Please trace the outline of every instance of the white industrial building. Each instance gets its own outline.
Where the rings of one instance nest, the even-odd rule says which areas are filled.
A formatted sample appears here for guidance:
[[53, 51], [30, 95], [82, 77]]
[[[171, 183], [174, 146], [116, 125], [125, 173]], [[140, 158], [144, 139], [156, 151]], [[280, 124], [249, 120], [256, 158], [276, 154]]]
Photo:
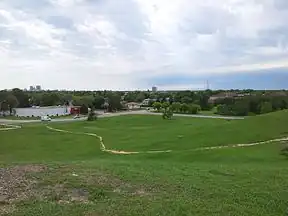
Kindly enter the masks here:
[[24, 117], [33, 117], [31, 116], [37, 117], [49, 115], [50, 116], [58, 116], [69, 115], [70, 113], [70, 107], [64, 106], [53, 106], [49, 107], [39, 107], [21, 108], [15, 108], [15, 116]]

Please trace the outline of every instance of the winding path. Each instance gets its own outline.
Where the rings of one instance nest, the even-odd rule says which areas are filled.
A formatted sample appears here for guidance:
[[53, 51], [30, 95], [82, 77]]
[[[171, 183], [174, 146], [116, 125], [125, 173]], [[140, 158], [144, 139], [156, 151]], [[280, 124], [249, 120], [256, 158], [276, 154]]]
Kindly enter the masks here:
[[[148, 154], [161, 153], [180, 152], [178, 151], [167, 150], [163, 151], [150, 151], [132, 152], [107, 149], [105, 145], [102, 137], [94, 133], [85, 133], [73, 132], [65, 130], [54, 128], [47, 125], [46, 124], [46, 128], [50, 130], [63, 133], [67, 133], [79, 135], [83, 135], [90, 136], [94, 137], [98, 139], [100, 143], [100, 150], [104, 152], [115, 154]], [[257, 142], [246, 144], [238, 144], [218, 146], [209, 147], [205, 147], [188, 150], [185, 151], [196, 151], [211, 150], [227, 148], [247, 147], [252, 146], [261, 145], [276, 142], [288, 141], [288, 137], [284, 138], [274, 139], [270, 140]], [[39, 122], [39, 120], [10, 120], [0, 119], [0, 123], [4, 121], [5, 128], [0, 128], [0, 131], [6, 131], [10, 130], [21, 129], [21, 126], [6, 123], [30, 123]], [[145, 115], [161, 115], [161, 113], [154, 113], [140, 110], [142, 111], [134, 111], [126, 112], [112, 113], [104, 114], [99, 116], [100, 118], [134, 114]], [[189, 117], [200, 118], [207, 118], [222, 119], [239, 120], [243, 119], [245, 118], [233, 117], [213, 116], [195, 115], [175, 114], [175, 116]], [[53, 122], [65, 122], [82, 121], [87, 119], [85, 118], [80, 118], [78, 119], [54, 119]]]
[[174, 151], [170, 150], [158, 151], [139, 151], [135, 152], [135, 151], [132, 152], [107, 149], [105, 145], [102, 137], [96, 134], [92, 133], [85, 133], [73, 132], [65, 130], [58, 129], [48, 126], [45, 127], [48, 129], [54, 131], [79, 135], [84, 135], [96, 137], [99, 140], [100, 144], [100, 149], [101, 151], [110, 153], [115, 154], [124, 154], [128, 155], [133, 154], [146, 154], [165, 153], [177, 152], [190, 151], [198, 151], [211, 150], [228, 148], [247, 147], [272, 143], [277, 142], [288, 141], [288, 137], [284, 138], [275, 139], [264, 141], [257, 142], [246, 144], [236, 144], [230, 145], [216, 146], [210, 147], [194, 148], [196, 149], [177, 151], [179, 150]]

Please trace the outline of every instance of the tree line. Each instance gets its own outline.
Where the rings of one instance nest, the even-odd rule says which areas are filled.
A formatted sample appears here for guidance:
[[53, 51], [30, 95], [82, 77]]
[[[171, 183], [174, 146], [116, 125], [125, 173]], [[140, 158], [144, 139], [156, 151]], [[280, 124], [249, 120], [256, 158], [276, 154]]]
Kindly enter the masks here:
[[[71, 104], [83, 107], [83, 111], [89, 107], [95, 109], [104, 109], [110, 112], [125, 109], [124, 102], [142, 102], [148, 98], [148, 104], [142, 106], [152, 107], [156, 110], [164, 109], [168, 110], [167, 103], [170, 111], [177, 113], [190, 113], [196, 114], [201, 110], [210, 110], [217, 106], [217, 113], [221, 115], [239, 115], [260, 114], [288, 108], [287, 91], [255, 91], [250, 89], [244, 90], [231, 90], [227, 91], [221, 90], [214, 91], [210, 90], [200, 91], [167, 91], [163, 92], [141, 91], [132, 91], [128, 92], [120, 91], [49, 91], [32, 92], [23, 90], [16, 88], [9, 91], [5, 90], [0, 91], [0, 111], [10, 111], [11, 114], [14, 108], [22, 108], [36, 106], [50, 106], [67, 105]], [[209, 100], [210, 97], [225, 92], [232, 92], [242, 94], [247, 94], [250, 96], [231, 98], [224, 98], [217, 100], [212, 103]], [[274, 94], [278, 92], [286, 93], [280, 96]]]
[[157, 102], [153, 103], [153, 109], [158, 112], [161, 112], [169, 110], [170, 111], [174, 113], [192, 114], [198, 114], [201, 110], [201, 106], [197, 104], [191, 104], [176, 102], [174, 102], [170, 104], [167, 102], [162, 103], [160, 102]]
[[231, 98], [221, 99], [216, 101], [215, 105], [217, 109], [216, 113], [222, 115], [239, 116], [256, 115], [263, 114], [280, 110], [287, 109], [288, 107], [288, 96], [280, 95], [279, 96], [275, 95], [256, 95], [252, 96], [248, 96], [243, 98]]

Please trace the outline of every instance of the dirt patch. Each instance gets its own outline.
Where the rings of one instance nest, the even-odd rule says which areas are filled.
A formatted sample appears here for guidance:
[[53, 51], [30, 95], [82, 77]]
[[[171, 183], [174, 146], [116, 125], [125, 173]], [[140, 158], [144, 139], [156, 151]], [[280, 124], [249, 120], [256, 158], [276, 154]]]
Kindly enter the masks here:
[[139, 189], [137, 190], [132, 194], [136, 196], [142, 196], [140, 197], [144, 196], [147, 196], [151, 194], [149, 193], [143, 189]]
[[37, 181], [32, 178], [29, 178], [26, 176], [32, 173], [37, 173], [45, 171], [47, 167], [40, 165], [23, 165], [21, 166], [17, 166], [4, 168], [0, 168], [0, 214], [8, 214], [4, 212], [8, 212], [14, 211], [15, 208], [14, 203], [28, 199], [35, 196], [35, 191], [32, 189], [37, 185]]
[[122, 180], [118, 177], [97, 169], [89, 169], [79, 166], [74, 165], [51, 167], [49, 169], [45, 166], [39, 165], [25, 165], [21, 166], [17, 166], [4, 168], [0, 168], [0, 215], [11, 213], [15, 210], [15, 205], [23, 201], [46, 201], [60, 204], [61, 205], [68, 205], [76, 203], [87, 204], [91, 204], [117, 196], [146, 196], [151, 195], [153, 191], [143, 185], [135, 184]]
[[13, 213], [16, 209], [15, 205], [1, 205], [0, 203], [0, 215], [8, 215]]
[[[67, 166], [60, 166], [42, 174], [37, 177], [41, 180], [38, 185], [38, 191], [41, 191], [41, 200], [46, 200], [63, 205], [76, 203], [91, 204], [117, 196], [147, 196], [148, 194], [152, 194], [152, 191], [142, 185], [135, 185], [123, 180], [118, 177], [97, 169], [88, 169], [81, 166], [69, 165]], [[37, 198], [39, 200], [39, 194]]]
[[37, 173], [45, 171], [47, 167], [40, 165], [22, 165], [24, 166], [19, 166], [4, 168], [0, 168], [0, 195], [2, 198], [2, 202], [4, 202], [4, 198], [2, 197], [6, 197], [5, 202], [10, 203], [20, 200], [24, 200], [31, 195], [31, 190], [36, 183], [37, 183], [35, 180], [27, 178], [27, 174], [32, 173]]

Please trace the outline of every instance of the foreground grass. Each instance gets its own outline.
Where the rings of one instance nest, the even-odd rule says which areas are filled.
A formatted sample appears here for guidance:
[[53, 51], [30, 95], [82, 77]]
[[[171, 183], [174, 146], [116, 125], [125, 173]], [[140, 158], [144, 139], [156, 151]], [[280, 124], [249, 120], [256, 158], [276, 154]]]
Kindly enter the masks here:
[[[8, 215], [88, 215], [124, 215], [197, 215], [202, 216], [219, 215], [265, 215], [285, 215], [288, 206], [287, 181], [288, 174], [287, 159], [278, 154], [283, 144], [277, 143], [244, 148], [236, 148], [202, 151], [193, 151], [193, 149], [203, 146], [212, 146], [237, 143], [245, 143], [287, 136], [288, 129], [286, 125], [288, 118], [287, 112], [280, 112], [263, 116], [255, 117], [240, 121], [232, 121], [209, 119], [195, 119], [177, 118], [171, 121], [164, 121], [158, 116], [124, 116], [99, 120], [93, 123], [81, 122], [70, 124], [52, 124], [53, 127], [79, 132], [89, 132], [96, 133], [102, 136], [107, 147], [128, 150], [145, 150], [174, 149], [171, 153], [160, 154], [112, 155], [100, 151], [98, 141], [93, 137], [53, 132], [47, 130], [44, 125], [26, 125], [20, 130], [0, 132], [0, 160], [4, 167], [16, 164], [44, 164], [47, 168], [44, 172], [26, 174], [36, 182], [34, 190], [41, 194], [45, 192], [45, 199], [37, 197], [15, 203], [15, 209]], [[78, 198], [72, 201], [76, 189]]]

